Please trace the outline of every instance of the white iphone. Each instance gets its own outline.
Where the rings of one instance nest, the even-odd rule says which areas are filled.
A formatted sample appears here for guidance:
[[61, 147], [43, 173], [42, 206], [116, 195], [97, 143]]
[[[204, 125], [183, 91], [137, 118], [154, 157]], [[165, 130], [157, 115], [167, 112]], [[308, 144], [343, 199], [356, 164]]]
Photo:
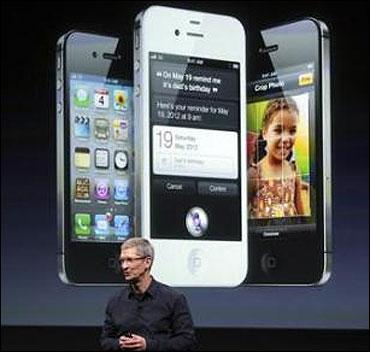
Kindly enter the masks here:
[[156, 251], [152, 272], [156, 279], [174, 286], [237, 286], [245, 279], [248, 267], [246, 176], [246, 128], [245, 114], [246, 98], [246, 41], [244, 28], [239, 21], [231, 17], [158, 6], [153, 6], [138, 15], [135, 23], [134, 46], [135, 144], [137, 235], [149, 239], [153, 244]]

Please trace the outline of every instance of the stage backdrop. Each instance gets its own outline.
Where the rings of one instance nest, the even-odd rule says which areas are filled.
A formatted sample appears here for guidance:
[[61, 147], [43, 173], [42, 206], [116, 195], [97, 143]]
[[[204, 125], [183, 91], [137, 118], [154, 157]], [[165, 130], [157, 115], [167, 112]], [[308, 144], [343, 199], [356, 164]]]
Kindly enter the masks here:
[[[42, 3], [2, 3], [1, 177], [1, 325], [98, 326], [103, 322], [106, 302], [118, 287], [73, 287], [62, 284], [57, 275], [55, 120], [54, 107], [54, 49], [58, 36], [72, 28], [129, 35], [135, 14], [147, 6], [146, 2]], [[368, 13], [365, 2], [338, 3], [306, 2], [302, 3], [256, 2], [249, 3], [237, 2], [162, 2], [162, 4], [236, 16], [251, 30], [306, 16], [314, 16], [326, 22], [330, 28], [332, 37], [333, 187], [333, 233], [334, 261], [332, 278], [325, 286], [314, 288], [292, 287], [240, 287], [232, 289], [204, 288], [178, 289], [186, 295], [197, 327], [222, 327], [367, 329], [369, 320], [369, 284], [368, 179], [368, 129], [369, 123], [368, 90]]]

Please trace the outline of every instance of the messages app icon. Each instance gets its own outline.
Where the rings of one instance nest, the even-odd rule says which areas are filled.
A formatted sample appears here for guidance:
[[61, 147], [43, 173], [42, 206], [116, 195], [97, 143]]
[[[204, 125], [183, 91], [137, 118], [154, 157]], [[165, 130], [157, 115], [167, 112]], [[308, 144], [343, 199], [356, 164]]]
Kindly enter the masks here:
[[90, 103], [90, 98], [88, 89], [85, 87], [78, 87], [74, 93], [73, 102], [74, 100], [74, 105], [77, 107], [89, 107]]

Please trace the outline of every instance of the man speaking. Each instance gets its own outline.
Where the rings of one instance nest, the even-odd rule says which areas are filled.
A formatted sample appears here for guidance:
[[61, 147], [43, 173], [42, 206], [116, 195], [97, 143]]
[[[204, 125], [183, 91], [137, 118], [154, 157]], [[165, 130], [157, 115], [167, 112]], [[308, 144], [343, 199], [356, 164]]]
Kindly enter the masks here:
[[131, 350], [142, 351], [146, 350], [159, 351], [178, 351], [196, 349], [197, 345], [191, 315], [185, 297], [171, 288], [157, 281], [149, 274], [154, 258], [154, 250], [149, 241], [141, 238], [132, 238], [122, 243], [119, 262], [125, 279], [129, 284], [112, 297], [108, 303], [106, 310], [106, 316], [100, 341], [103, 350]]

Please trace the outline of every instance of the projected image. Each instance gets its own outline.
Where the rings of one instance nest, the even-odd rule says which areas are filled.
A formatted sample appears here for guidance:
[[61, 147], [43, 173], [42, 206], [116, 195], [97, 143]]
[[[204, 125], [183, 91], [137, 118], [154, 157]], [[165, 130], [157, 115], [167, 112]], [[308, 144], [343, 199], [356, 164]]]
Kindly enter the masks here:
[[158, 239], [240, 241], [242, 233], [240, 211], [241, 198], [239, 141], [240, 137], [239, 100], [239, 80], [240, 68], [239, 63], [158, 53], [151, 53], [150, 59], [151, 67], [151, 141], [152, 148], [151, 159], [151, 187], [152, 191], [151, 237]]
[[249, 216], [253, 219], [294, 217], [311, 215], [310, 197], [309, 192], [310, 188], [309, 131], [309, 93], [288, 97], [281, 97], [249, 104], [248, 109], [248, 174]]
[[91, 75], [79, 73], [72, 73], [70, 80], [70, 122], [73, 132], [70, 136], [71, 153], [70, 174], [70, 182], [72, 186], [70, 192], [71, 213], [70, 213], [72, 241], [104, 243], [113, 242], [121, 242], [132, 236], [134, 231], [133, 212], [134, 207], [133, 190], [133, 158], [132, 145], [133, 131], [132, 124], [133, 108], [131, 103], [132, 99], [132, 87], [125, 82], [96, 75]]

